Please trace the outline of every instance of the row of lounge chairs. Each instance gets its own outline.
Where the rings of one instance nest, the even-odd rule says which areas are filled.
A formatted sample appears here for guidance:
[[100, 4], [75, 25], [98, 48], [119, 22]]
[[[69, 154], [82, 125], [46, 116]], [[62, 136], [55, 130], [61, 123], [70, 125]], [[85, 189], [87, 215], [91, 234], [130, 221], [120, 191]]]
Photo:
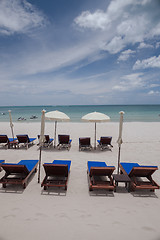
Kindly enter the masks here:
[[16, 138], [12, 139], [14, 138], [8, 138], [8, 136], [6, 135], [0, 135], [0, 144], [1, 144], [6, 147], [8, 148], [15, 147], [15, 148], [18, 147], [18, 148], [22, 145], [27, 148], [30, 146], [28, 145], [33, 145], [35, 140], [37, 139], [35, 138], [28, 138], [30, 137], [26, 134], [27, 135], [16, 135]]
[[[22, 145], [27, 148], [31, 145], [33, 145], [36, 138], [31, 138], [27, 135], [16, 135], [16, 139], [10, 138], [9, 139], [7, 135], [0, 135], [0, 144], [3, 144], [5, 147], [10, 148], [12, 147], [19, 148], [21, 144]], [[69, 135], [58, 135], [58, 143], [57, 148], [59, 149], [64, 148], [69, 150], [70, 149], [72, 140]], [[98, 146], [101, 150], [108, 149], [112, 150], [110, 149], [113, 147], [111, 143], [112, 139], [112, 137], [101, 137], [100, 140], [97, 140], [98, 144]], [[79, 138], [79, 151], [86, 150], [86, 149], [90, 150], [92, 149], [91, 140], [89, 137], [84, 137], [86, 138]], [[50, 147], [52, 144], [53, 146], [53, 141], [54, 139], [49, 137], [49, 135], [45, 135], [45, 140], [43, 144], [43, 147]], [[38, 135], [38, 140], [40, 137], [40, 135]], [[36, 144], [39, 145], [39, 144], [40, 143]]]
[[[5, 147], [9, 148], [13, 147], [18, 148], [22, 145], [27, 148], [31, 145], [33, 145], [36, 138], [30, 138], [27, 134], [25, 135], [16, 135], [16, 139], [10, 138], [9, 139], [7, 135], [0, 135], [0, 144], [4, 145]], [[69, 135], [58, 135], [59, 142], [57, 146], [59, 148], [57, 149], [66, 148], [69, 150], [69, 149], [71, 146], [71, 144], [72, 140], [71, 140]], [[43, 144], [43, 147], [49, 147], [53, 144], [53, 140], [55, 139], [49, 137], [49, 135], [45, 135], [45, 140]], [[40, 135], [38, 135], [38, 140], [40, 137]]]
[[[140, 165], [137, 163], [128, 163], [120, 162], [120, 168], [121, 172], [120, 176], [128, 176], [129, 181], [130, 183], [129, 187], [129, 191], [134, 191], [137, 189], [148, 189], [152, 191], [159, 189], [159, 185], [152, 179], [152, 174], [159, 168], [156, 166], [152, 166]], [[116, 187], [113, 171], [114, 173], [115, 167], [113, 166], [107, 166], [105, 162], [91, 161], [87, 161], [87, 171], [89, 183], [89, 190], [91, 191], [95, 189], [103, 189], [113, 191], [117, 188]], [[4, 163], [4, 159], [0, 161], [1, 167], [5, 170], [5, 174], [0, 180], [0, 182], [5, 189], [7, 184], [21, 184], [25, 189], [29, 176], [30, 178], [31, 174], [37, 170], [38, 160], [21, 160], [19, 163], [15, 164]], [[70, 171], [71, 164], [71, 160], [55, 160], [51, 163], [47, 163], [43, 164], [45, 172], [45, 176], [41, 184], [41, 188], [43, 186], [45, 191], [48, 187], [64, 187], [65, 190], [67, 190], [68, 179]]]
[[[101, 137], [100, 140], [97, 140], [98, 144], [98, 147], [102, 150], [107, 149], [111, 150], [113, 146], [111, 143], [112, 139], [112, 137], [110, 136], [106, 136], [108, 137]], [[79, 151], [89, 149], [87, 150], [91, 150], [92, 149], [91, 140], [90, 138], [79, 138]]]

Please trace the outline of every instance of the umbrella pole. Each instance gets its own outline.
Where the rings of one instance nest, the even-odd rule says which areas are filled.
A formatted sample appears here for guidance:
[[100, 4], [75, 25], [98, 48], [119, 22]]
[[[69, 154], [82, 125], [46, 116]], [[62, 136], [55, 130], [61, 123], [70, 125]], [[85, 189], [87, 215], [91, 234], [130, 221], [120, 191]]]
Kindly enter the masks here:
[[11, 110], [7, 111], [9, 112], [10, 121], [10, 125], [12, 134], [13, 141], [14, 141], [14, 137], [13, 126], [11, 112]]
[[55, 129], [54, 142], [54, 149], [56, 146], [56, 131], [57, 125], [57, 121], [55, 121]]
[[118, 159], [118, 165], [117, 170], [117, 174], [119, 174], [119, 170], [120, 158], [120, 153], [121, 147], [119, 146]]
[[40, 183], [40, 174], [41, 162], [41, 158], [42, 146], [40, 146], [39, 159], [39, 163], [38, 176], [38, 183]]
[[95, 124], [95, 138], [94, 149], [96, 149], [96, 121]]
[[14, 142], [14, 136], [13, 127], [11, 127], [12, 137]]

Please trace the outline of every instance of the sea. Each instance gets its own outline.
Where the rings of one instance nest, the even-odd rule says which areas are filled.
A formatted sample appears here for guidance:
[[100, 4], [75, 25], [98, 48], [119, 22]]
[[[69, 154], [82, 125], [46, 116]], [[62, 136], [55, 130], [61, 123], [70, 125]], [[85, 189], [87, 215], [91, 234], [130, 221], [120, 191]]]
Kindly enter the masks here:
[[9, 115], [8, 111], [11, 110], [11, 113], [13, 122], [17, 122], [21, 120], [17, 120], [19, 119], [24, 119], [22, 120], [20, 121], [32, 122], [40, 122], [41, 120], [41, 112], [44, 108], [47, 112], [57, 110], [66, 113], [70, 118], [72, 123], [73, 122], [81, 122], [81, 117], [88, 113], [94, 112], [94, 111], [103, 113], [109, 116], [112, 122], [118, 122], [120, 117], [119, 111], [123, 111], [125, 112], [124, 117], [124, 121], [127, 122], [159, 122], [160, 120], [160, 105], [70, 105], [68, 106], [1, 106], [0, 109], [0, 122], [5, 122], [9, 121]]

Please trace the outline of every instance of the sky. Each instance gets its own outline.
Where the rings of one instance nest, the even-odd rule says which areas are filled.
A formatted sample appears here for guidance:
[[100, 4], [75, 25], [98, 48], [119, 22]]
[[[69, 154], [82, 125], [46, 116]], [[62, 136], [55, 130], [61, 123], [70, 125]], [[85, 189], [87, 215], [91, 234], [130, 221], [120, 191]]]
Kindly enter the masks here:
[[0, 106], [39, 105], [68, 105], [143, 104], [160, 104], [160, 0], [66, 0], [0, 0]]

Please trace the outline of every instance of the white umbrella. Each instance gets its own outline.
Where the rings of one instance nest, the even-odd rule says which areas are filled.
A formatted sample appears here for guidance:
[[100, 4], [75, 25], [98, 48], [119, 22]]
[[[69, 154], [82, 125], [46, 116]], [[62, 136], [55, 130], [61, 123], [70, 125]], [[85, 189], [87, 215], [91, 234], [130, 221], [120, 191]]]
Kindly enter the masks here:
[[56, 111], [52, 111], [45, 114], [45, 119], [52, 120], [50, 121], [55, 121], [55, 127], [54, 142], [54, 148], [56, 145], [56, 134], [57, 122], [60, 121], [70, 121], [70, 118], [64, 113], [57, 110]]
[[8, 110], [9, 114], [10, 121], [10, 125], [13, 139], [14, 142], [14, 137], [13, 126], [14, 126], [12, 121], [11, 110]]
[[110, 117], [105, 114], [97, 112], [91, 112], [93, 113], [89, 113], [83, 116], [82, 119], [84, 121], [95, 122], [95, 142], [94, 147], [96, 150], [96, 123], [99, 122], [106, 122], [110, 120]]
[[120, 114], [120, 115], [119, 130], [119, 136], [117, 142], [119, 147], [118, 158], [118, 165], [117, 172], [119, 175], [119, 170], [120, 156], [121, 144], [123, 143], [122, 139], [122, 135], [123, 121], [123, 116], [124, 112], [122, 111], [118, 113]]
[[41, 161], [41, 153], [43, 144], [45, 140], [44, 132], [45, 126], [45, 112], [47, 111], [43, 110], [42, 109], [41, 124], [41, 129], [39, 141], [40, 146], [39, 161], [39, 165], [38, 180], [38, 184], [40, 181], [40, 175]]

